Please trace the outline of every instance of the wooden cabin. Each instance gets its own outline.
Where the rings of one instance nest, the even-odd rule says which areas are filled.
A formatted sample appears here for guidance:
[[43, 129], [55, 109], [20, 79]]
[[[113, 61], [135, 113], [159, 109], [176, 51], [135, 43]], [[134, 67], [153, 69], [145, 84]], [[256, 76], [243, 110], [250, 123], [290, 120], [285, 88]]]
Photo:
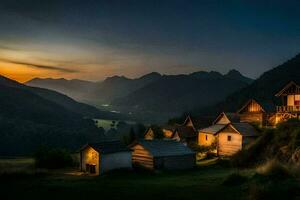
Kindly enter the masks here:
[[117, 141], [110, 142], [94, 143], [89, 143], [83, 146], [80, 150], [80, 170], [89, 174], [95, 175], [99, 175], [111, 170], [116, 169], [128, 168], [132, 168], [131, 152], [129, 148]]
[[281, 98], [282, 100], [282, 104], [281, 106], [277, 106], [276, 119], [276, 124], [287, 120], [292, 118], [296, 118], [300, 119], [300, 86], [294, 82], [292, 81], [286, 85], [283, 89], [278, 92], [275, 96]]
[[165, 138], [173, 139], [175, 134], [174, 134], [176, 130], [177, 127], [179, 127], [179, 125], [164, 125], [166, 126], [162, 126], [161, 128], [163, 132]]
[[239, 114], [240, 118], [240, 122], [255, 123], [261, 126], [265, 124], [267, 115], [265, 110], [264, 109], [261, 104], [259, 104], [256, 100], [252, 99], [250, 99], [237, 113]]
[[179, 142], [172, 140], [142, 140], [138, 141], [131, 145], [132, 153], [132, 161], [134, 166], [142, 167], [150, 170], [161, 169], [175, 170], [176, 169], [189, 169], [194, 167], [196, 163], [195, 156], [195, 152], [194, 152], [186, 146]]
[[145, 133], [144, 135], [144, 139], [147, 140], [153, 140], [155, 137], [154, 132], [152, 128], [148, 128]]
[[196, 143], [197, 141], [197, 135], [198, 135], [196, 130], [192, 127], [186, 126], [179, 126], [181, 127], [177, 127], [173, 134], [172, 139], [174, 139], [183, 143], [183, 144], [187, 145], [191, 143]]
[[228, 113], [222, 112], [222, 113], [218, 115], [216, 119], [214, 120], [213, 125], [220, 124], [222, 125], [223, 124], [235, 123], [240, 122], [240, 120], [239, 116], [235, 113]]
[[250, 143], [258, 136], [258, 132], [254, 128], [253, 126], [248, 123], [241, 123], [239, 120], [239, 116], [233, 113], [226, 113], [222, 112], [216, 119], [211, 126], [199, 130], [198, 137], [198, 145], [203, 146], [215, 146], [218, 155], [223, 156], [229, 156], [234, 154], [245, 146]]
[[179, 125], [180, 127], [184, 126], [187, 127], [191, 127], [196, 131], [204, 127], [205, 127], [210, 124], [211, 118], [209, 117], [192, 117], [189, 115], [188, 115], [183, 123]]

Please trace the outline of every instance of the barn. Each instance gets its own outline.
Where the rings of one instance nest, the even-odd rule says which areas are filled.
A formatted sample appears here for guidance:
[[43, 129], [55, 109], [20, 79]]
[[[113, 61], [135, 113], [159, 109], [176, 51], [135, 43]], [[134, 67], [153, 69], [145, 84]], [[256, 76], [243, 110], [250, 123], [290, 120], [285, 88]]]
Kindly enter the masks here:
[[195, 153], [189, 148], [183, 144], [177, 141], [173, 140], [143, 140], [137, 141], [131, 145], [132, 153], [132, 157], [133, 165], [145, 168], [152, 170], [159, 169], [166, 169], [170, 170], [185, 169], [189, 169], [194, 167], [196, 163], [195, 158]]
[[132, 168], [131, 152], [130, 149], [118, 141], [111, 141], [109, 142], [93, 143], [89, 143], [83, 146], [80, 150], [80, 170], [87, 173], [97, 175], [103, 174], [105, 172], [115, 169]]

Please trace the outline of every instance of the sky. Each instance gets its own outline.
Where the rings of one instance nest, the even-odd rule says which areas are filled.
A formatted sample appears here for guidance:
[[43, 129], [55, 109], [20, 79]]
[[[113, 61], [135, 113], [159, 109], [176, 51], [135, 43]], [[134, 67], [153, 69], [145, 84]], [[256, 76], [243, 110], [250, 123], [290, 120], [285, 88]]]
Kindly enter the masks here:
[[273, 0], [265, 1], [228, 0], [224, 1], [210, 0], [67, 0], [1, 0], [0, 7], [0, 74], [7, 76], [21, 82], [37, 77], [45, 78], [49, 77], [56, 78], [79, 79], [97, 81], [109, 76], [122, 75], [133, 78], [155, 71], [164, 74], [171, 74], [190, 73], [196, 71], [218, 71], [224, 74], [231, 69], [236, 69], [245, 75], [255, 79], [264, 72], [278, 65], [300, 53], [300, 1]]

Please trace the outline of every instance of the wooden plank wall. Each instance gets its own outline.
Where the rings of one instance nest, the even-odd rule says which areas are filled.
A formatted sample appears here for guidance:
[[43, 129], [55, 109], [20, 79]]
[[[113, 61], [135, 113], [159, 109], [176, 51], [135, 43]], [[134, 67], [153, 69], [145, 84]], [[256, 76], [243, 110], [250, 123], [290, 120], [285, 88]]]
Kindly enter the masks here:
[[240, 115], [240, 121], [243, 122], [254, 123], [263, 124], [264, 120], [264, 118], [265, 118], [263, 113], [244, 113]]
[[154, 165], [153, 160], [154, 162], [153, 156], [142, 146], [138, 144], [131, 149], [133, 150], [132, 155], [132, 159], [133, 165], [136, 165], [144, 167], [148, 169], [154, 169]]
[[[236, 153], [240, 150], [242, 149], [242, 135], [235, 133], [220, 132], [218, 138], [219, 136], [218, 147], [218, 154], [221, 156], [230, 156]], [[227, 140], [228, 136], [231, 136], [231, 141], [229, 141]]]

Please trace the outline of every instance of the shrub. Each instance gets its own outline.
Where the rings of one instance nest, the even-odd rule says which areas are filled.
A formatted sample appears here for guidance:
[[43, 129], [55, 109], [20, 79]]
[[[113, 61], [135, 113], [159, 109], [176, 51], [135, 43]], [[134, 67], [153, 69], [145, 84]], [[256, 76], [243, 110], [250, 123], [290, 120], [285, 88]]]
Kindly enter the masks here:
[[244, 176], [239, 173], [233, 173], [231, 174], [224, 180], [223, 185], [231, 186], [235, 185], [239, 185], [245, 183], [247, 181], [247, 177]]
[[231, 162], [232, 166], [237, 167], [242, 167], [240, 168], [246, 167], [250, 167], [254, 165], [259, 161], [265, 159], [264, 155], [261, 153], [266, 151], [265, 150], [268, 146], [274, 135], [274, 131], [272, 130], [265, 130], [265, 131], [261, 137], [260, 137], [253, 143], [247, 148], [240, 151], [233, 156], [232, 155]]
[[34, 156], [35, 158], [35, 163], [36, 167], [41, 168], [52, 169], [56, 169], [68, 167], [73, 166], [74, 163], [71, 154], [67, 150], [61, 149], [51, 149], [44, 147], [40, 147], [36, 152]]
[[264, 164], [257, 167], [256, 172], [261, 175], [269, 177], [275, 179], [284, 179], [288, 178], [292, 176], [291, 172], [288, 167], [288, 166], [283, 164], [277, 160], [273, 159], [268, 161]]

